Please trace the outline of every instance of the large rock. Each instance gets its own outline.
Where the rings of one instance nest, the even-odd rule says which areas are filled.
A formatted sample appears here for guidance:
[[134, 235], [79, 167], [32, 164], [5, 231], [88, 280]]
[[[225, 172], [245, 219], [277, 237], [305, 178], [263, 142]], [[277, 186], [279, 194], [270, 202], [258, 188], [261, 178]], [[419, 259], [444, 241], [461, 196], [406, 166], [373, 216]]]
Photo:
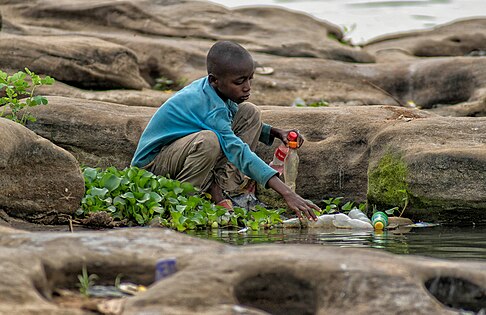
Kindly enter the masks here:
[[46, 106], [39, 106], [28, 110], [38, 118], [36, 122], [27, 124], [28, 128], [40, 135], [47, 138], [61, 147], [72, 153], [81, 164], [96, 167], [103, 167], [114, 166], [121, 168], [129, 166], [142, 132], [151, 117], [155, 112], [156, 108], [119, 105], [107, 102], [89, 101], [81, 99], [52, 96], [48, 98], [50, 103]]
[[[486, 287], [486, 265], [480, 262], [448, 261], [426, 258], [399, 256], [371, 250], [305, 245], [276, 245], [235, 247], [193, 238], [172, 231], [159, 229], [126, 229], [109, 232], [55, 233], [3, 233], [0, 238], [0, 269], [3, 275], [0, 281], [0, 314], [85, 314], [89, 312], [54, 304], [53, 290], [65, 288], [76, 290], [77, 277], [85, 265], [89, 274], [98, 274], [97, 284], [112, 285], [118, 274], [123, 274], [122, 280], [149, 286], [147, 291], [125, 300], [122, 314], [359, 314], [460, 314], [461, 309], [477, 312], [485, 308]], [[154, 284], [155, 264], [159, 258], [176, 258], [178, 272]]]
[[124, 105], [150, 107], [158, 107], [175, 93], [172, 91], [161, 91], [152, 89], [132, 90], [127, 89], [119, 90], [86, 90], [74, 87], [58, 81], [51, 85], [46, 85], [38, 87], [35, 92], [40, 95], [48, 95], [89, 100], [113, 103], [119, 105]]
[[[329, 108], [314, 109], [308, 108], [287, 109], [272, 107], [263, 107], [263, 120], [277, 127], [299, 129], [307, 140], [299, 152], [300, 157], [299, 176], [297, 182], [297, 192], [316, 201], [331, 197], [345, 196], [353, 201], [369, 201], [370, 210], [376, 204], [381, 210], [405, 205], [404, 197], [408, 202], [406, 214], [416, 220], [427, 220], [457, 224], [486, 223], [486, 188], [484, 178], [486, 167], [486, 118], [449, 118], [432, 115], [424, 111], [411, 110], [389, 106], [369, 106], [367, 107]], [[273, 150], [260, 144], [256, 152], [266, 160], [270, 161]]]
[[41, 137], [19, 124], [0, 117], [0, 192], [0, 208], [5, 210], [9, 215], [33, 219], [39, 219], [51, 213], [57, 213], [71, 215], [77, 210], [84, 192], [84, 181], [77, 161], [70, 153], [56, 146], [46, 139]]
[[119, 88], [140, 89], [150, 87], [140, 76], [136, 56], [134, 52], [122, 46], [95, 38], [87, 38], [80, 36], [54, 36], [50, 35], [40, 36], [23, 36], [0, 33], [0, 51], [2, 55], [0, 62], [0, 68], [18, 69], [23, 70], [25, 66], [35, 73], [49, 75], [60, 81], [76, 86], [88, 89], [93, 88], [102, 89]]
[[438, 26], [430, 30], [416, 31], [382, 36], [371, 41], [365, 45], [365, 50], [376, 56], [378, 61], [395, 61], [398, 59], [407, 59], [415, 57], [473, 56], [484, 56], [486, 53], [486, 18], [477, 18], [473, 19], [461, 20]]
[[376, 134], [370, 142], [370, 162], [368, 172], [368, 202], [389, 208], [399, 205], [405, 206], [404, 198], [408, 199], [410, 207], [407, 211], [407, 215], [423, 221], [428, 220], [446, 222], [452, 224], [486, 224], [486, 205], [486, 183], [485, 179], [486, 169], [486, 119], [476, 119], [458, 118], [452, 119], [432, 118], [430, 119], [416, 119], [404, 124], [391, 124]]

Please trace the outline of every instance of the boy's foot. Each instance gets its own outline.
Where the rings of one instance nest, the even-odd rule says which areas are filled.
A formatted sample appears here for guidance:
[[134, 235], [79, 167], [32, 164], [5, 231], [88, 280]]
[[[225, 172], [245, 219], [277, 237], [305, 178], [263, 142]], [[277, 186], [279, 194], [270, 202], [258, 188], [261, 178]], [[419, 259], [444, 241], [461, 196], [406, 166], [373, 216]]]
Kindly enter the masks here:
[[229, 213], [234, 211], [233, 206], [233, 204], [231, 200], [229, 199], [224, 199], [219, 202], [215, 204], [218, 206], [221, 206], [227, 209]]
[[267, 207], [267, 205], [259, 200], [256, 196], [256, 186], [257, 186], [255, 181], [247, 178], [247, 180], [238, 191], [231, 193], [226, 193], [226, 197], [230, 199], [233, 203], [235, 205], [239, 207], [244, 208], [248, 210], [255, 210], [255, 207], [258, 206]]

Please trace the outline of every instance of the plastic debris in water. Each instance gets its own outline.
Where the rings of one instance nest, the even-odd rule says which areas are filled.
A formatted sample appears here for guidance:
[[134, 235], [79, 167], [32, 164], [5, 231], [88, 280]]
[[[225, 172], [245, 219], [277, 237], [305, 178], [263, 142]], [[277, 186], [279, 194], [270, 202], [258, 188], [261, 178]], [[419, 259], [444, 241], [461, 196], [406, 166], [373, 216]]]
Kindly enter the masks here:
[[342, 213], [336, 214], [326, 214], [316, 217], [319, 219], [316, 221], [310, 221], [306, 219], [300, 220], [297, 218], [288, 219], [283, 221], [283, 227], [286, 228], [332, 228], [355, 229], [374, 229], [366, 216], [359, 216], [359, 219], [355, 219], [351, 218], [347, 215]]
[[242, 234], [247, 232], [249, 228], [248, 227], [244, 227], [246, 228], [243, 228], [237, 231], [237, 233]]
[[419, 222], [418, 223], [407, 225], [406, 227], [418, 228], [431, 227], [439, 226], [439, 224], [435, 223]]
[[351, 229], [364, 229], [369, 230], [373, 229], [373, 226], [368, 222], [361, 219], [353, 219], [348, 216], [347, 215], [342, 213], [339, 213], [335, 215], [335, 220], [333, 221], [333, 225], [338, 228]]
[[158, 281], [169, 276], [173, 274], [177, 271], [176, 262], [176, 258], [165, 258], [157, 260], [155, 268], [155, 281]]

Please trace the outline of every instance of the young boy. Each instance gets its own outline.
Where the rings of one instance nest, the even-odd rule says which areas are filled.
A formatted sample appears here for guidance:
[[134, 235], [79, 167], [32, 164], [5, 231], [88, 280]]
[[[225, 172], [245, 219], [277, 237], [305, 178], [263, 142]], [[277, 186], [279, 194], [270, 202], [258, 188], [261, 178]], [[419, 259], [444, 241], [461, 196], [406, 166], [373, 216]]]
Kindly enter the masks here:
[[[254, 105], [245, 101], [249, 99], [254, 70], [254, 62], [248, 51], [238, 44], [227, 41], [221, 41], [213, 45], [207, 54], [207, 66], [208, 76], [195, 81], [178, 92], [160, 107], [149, 122], [141, 137], [131, 164], [149, 170], [155, 174], [165, 176], [182, 181], [187, 181], [211, 194], [213, 201], [217, 204], [232, 210], [231, 201], [223, 198], [223, 191], [236, 191], [249, 184], [248, 177], [265, 186], [273, 189], [283, 197], [290, 208], [302, 219], [302, 213], [307, 219], [316, 220], [313, 209], [319, 210], [317, 206], [307, 201], [293, 191], [279, 179], [275, 170], [269, 166], [253, 152], [259, 141], [271, 146], [275, 137], [286, 143], [288, 132], [262, 123], [260, 110]], [[303, 139], [299, 134], [299, 143], [303, 144]]]

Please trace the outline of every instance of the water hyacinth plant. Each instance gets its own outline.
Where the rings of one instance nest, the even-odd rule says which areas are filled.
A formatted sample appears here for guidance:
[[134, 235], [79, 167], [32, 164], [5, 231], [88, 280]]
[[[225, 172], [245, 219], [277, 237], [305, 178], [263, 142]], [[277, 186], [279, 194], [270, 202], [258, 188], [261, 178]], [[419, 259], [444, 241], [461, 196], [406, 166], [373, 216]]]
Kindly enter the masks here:
[[155, 220], [161, 225], [181, 231], [206, 228], [229, 227], [248, 227], [254, 230], [271, 227], [282, 222], [280, 215], [285, 210], [281, 209], [274, 210], [257, 207], [255, 211], [250, 211], [236, 206], [233, 213], [228, 213], [226, 208], [214, 205], [210, 200], [210, 196], [201, 192], [189, 183], [181, 182], [161, 176], [157, 176], [150, 172], [136, 167], [132, 167], [121, 170], [111, 167], [104, 170], [97, 168], [84, 167], [83, 172], [85, 183], [85, 195], [82, 200], [80, 208], [76, 214], [81, 217], [93, 212], [104, 211], [110, 213], [113, 218], [121, 220], [127, 219], [140, 225], [146, 225]]

